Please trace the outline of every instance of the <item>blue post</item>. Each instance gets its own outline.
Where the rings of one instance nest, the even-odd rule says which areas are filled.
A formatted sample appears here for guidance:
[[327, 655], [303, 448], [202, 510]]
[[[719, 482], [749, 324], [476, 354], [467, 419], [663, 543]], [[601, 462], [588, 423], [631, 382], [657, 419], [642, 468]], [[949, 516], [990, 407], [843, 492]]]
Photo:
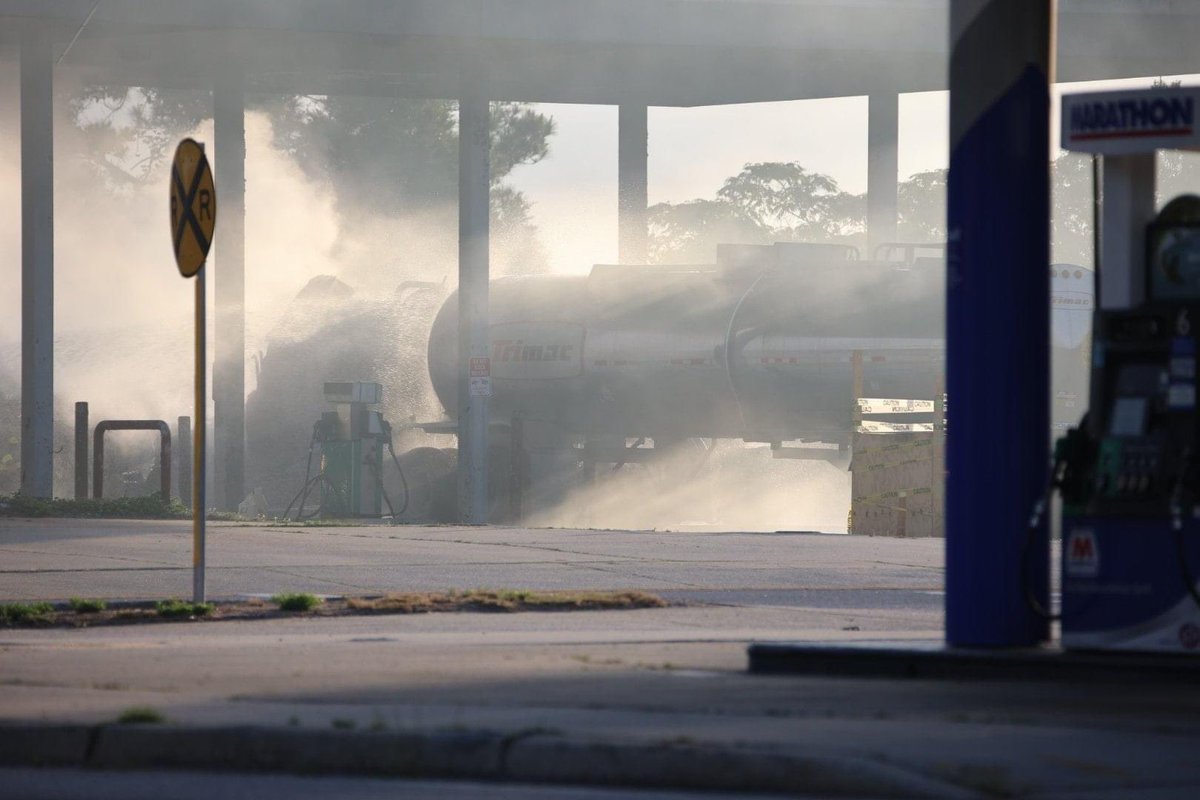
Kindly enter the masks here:
[[949, 646], [984, 647], [1031, 646], [1048, 637], [1048, 623], [1033, 612], [1025, 597], [1027, 587], [1045, 604], [1048, 591], [1048, 537], [1044, 519], [1024, 557], [1028, 520], [1047, 478], [1049, 423], [1049, 76], [1054, 0], [951, 0], [950, 128], [951, 148], [948, 194], [947, 326], [946, 639]]

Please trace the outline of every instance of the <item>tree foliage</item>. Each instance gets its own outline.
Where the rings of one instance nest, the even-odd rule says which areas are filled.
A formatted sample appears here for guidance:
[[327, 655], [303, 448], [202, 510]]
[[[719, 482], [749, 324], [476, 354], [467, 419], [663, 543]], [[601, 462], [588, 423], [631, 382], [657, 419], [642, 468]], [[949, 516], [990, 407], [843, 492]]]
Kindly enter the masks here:
[[717, 193], [717, 198], [771, 231], [773, 235], [795, 240], [836, 239], [860, 233], [865, 227], [865, 206], [861, 197], [844, 192], [832, 177], [807, 170], [797, 162], [762, 162], [747, 164], [739, 174], [728, 179]]
[[[456, 202], [457, 192], [458, 138], [456, 104], [452, 101], [325, 96], [290, 97], [270, 109], [276, 147], [292, 156], [309, 177], [332, 184], [340, 206], [348, 210], [379, 209], [389, 213], [404, 213], [428, 208], [431, 204]], [[494, 103], [491, 114], [490, 150], [492, 186], [498, 188], [517, 165], [537, 163], [549, 153], [549, 140], [554, 131], [553, 120], [520, 103]], [[513, 204], [523, 200], [518, 192], [509, 191], [503, 199], [511, 216]]]
[[[457, 107], [455, 101], [339, 96], [293, 96], [269, 98], [249, 96], [246, 108], [268, 113], [272, 125], [274, 147], [291, 157], [306, 176], [331, 188], [344, 223], [351, 228], [365, 213], [394, 218], [437, 209], [453, 209], [457, 203], [458, 141]], [[211, 117], [211, 96], [206, 92], [176, 92], [147, 88], [93, 86], [77, 91], [68, 101], [78, 140], [72, 149], [111, 186], [135, 187], [152, 179], [171, 156], [178, 139]], [[524, 103], [493, 103], [491, 107], [490, 163], [492, 221], [499, 239], [523, 254], [523, 263], [544, 266], [545, 258], [537, 242], [528, 200], [504, 181], [517, 165], [536, 163], [547, 156], [555, 122]]]
[[[866, 196], [843, 192], [834, 179], [791, 163], [750, 163], [737, 175], [726, 180], [713, 199], [658, 204], [650, 209], [650, 254], [653, 262], [711, 262], [717, 243], [763, 243], [786, 240], [864, 245]], [[1051, 163], [1052, 259], [1057, 262], [1092, 264], [1092, 162], [1090, 156], [1067, 153]], [[918, 172], [898, 184], [898, 240], [909, 242], [944, 242], [947, 170]], [[1158, 156], [1158, 201], [1160, 205], [1180, 193], [1200, 191], [1200, 154], [1167, 151]]]
[[940, 242], [945, 240], [946, 170], [932, 170], [914, 174], [898, 184], [897, 204], [898, 220], [897, 239], [910, 242]]
[[657, 263], [711, 262], [717, 243], [765, 243], [776, 241], [836, 242], [858, 244], [865, 232], [865, 197], [844, 192], [833, 178], [807, 169], [795, 162], [760, 162], [747, 164], [738, 174], [727, 179], [718, 191], [715, 199], [700, 199], [678, 204], [660, 203], [649, 209], [649, 248], [651, 260]]
[[648, 253], [651, 263], [706, 263], [712, 260], [716, 243], [723, 242], [750, 243], [766, 243], [771, 241], [771, 231], [757, 220], [725, 200], [694, 200], [680, 204], [662, 203], [652, 206], [648, 211]]
[[1052, 261], [1057, 263], [1092, 264], [1093, 217], [1092, 160], [1087, 154], [1067, 153], [1054, 160], [1051, 166], [1051, 219]]
[[76, 127], [67, 129], [68, 147], [111, 187], [129, 188], [150, 180], [157, 170], [172, 157], [176, 143], [187, 132], [193, 130], [212, 114], [209, 93], [172, 91], [141, 87], [125, 87], [101, 85], [83, 87], [70, 95], [66, 102]]

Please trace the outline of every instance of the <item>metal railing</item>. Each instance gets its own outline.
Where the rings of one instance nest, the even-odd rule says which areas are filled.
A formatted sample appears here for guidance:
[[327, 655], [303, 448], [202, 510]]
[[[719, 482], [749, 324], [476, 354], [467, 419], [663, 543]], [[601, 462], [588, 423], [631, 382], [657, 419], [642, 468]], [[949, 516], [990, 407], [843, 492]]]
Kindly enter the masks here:
[[104, 465], [104, 434], [111, 430], [157, 430], [160, 434], [160, 490], [164, 499], [169, 500], [171, 496], [171, 433], [168, 424], [161, 420], [103, 420], [96, 425], [93, 435], [93, 496], [97, 499], [102, 498]]

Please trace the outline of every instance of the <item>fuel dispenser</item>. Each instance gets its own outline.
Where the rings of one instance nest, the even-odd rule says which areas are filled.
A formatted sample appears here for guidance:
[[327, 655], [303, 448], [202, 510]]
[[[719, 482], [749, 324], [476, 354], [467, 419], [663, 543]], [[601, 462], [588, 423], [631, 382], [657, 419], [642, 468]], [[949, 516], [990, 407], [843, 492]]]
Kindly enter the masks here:
[[1148, 91], [1063, 96], [1062, 147], [1103, 156], [1103, 202], [1097, 223], [1100, 231], [1089, 412], [1078, 426], [1056, 444], [1054, 479], [1062, 494], [1062, 642], [1065, 648], [1200, 653], [1200, 432], [1197, 425], [1197, 338], [1200, 334], [1200, 197], [1184, 194], [1154, 214], [1155, 150], [1198, 147], [1194, 118], [1200, 91], [1158, 87]]
[[335, 517], [382, 516], [382, 496], [381, 481], [384, 428], [381, 413], [369, 407], [382, 401], [382, 386], [377, 383], [351, 382], [325, 382], [324, 387], [325, 400], [334, 406], [334, 410], [323, 413], [319, 424], [323, 470], [332, 492], [327, 504], [326, 515]]
[[[314, 427], [308, 457], [304, 485], [283, 516], [289, 517], [293, 507], [297, 507], [297, 518], [319, 516], [330, 518], [381, 517], [384, 502], [393, 519], [406, 510], [408, 503], [408, 487], [393, 448], [391, 426], [373, 406], [382, 402], [382, 385], [370, 382], [325, 382], [324, 399], [333, 406], [333, 410], [324, 412]], [[383, 454], [385, 447], [389, 451], [404, 487], [404, 504], [399, 510], [394, 509], [383, 483]], [[316, 510], [306, 514], [305, 507], [314, 492], [317, 499]], [[319, 471], [312, 476], [313, 458], [319, 452]]]

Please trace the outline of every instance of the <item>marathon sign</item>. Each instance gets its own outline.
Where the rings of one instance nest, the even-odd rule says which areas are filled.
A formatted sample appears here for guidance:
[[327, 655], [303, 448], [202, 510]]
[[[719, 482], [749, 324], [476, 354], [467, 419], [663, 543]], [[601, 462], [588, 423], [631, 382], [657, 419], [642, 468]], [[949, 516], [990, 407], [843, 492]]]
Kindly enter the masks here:
[[1061, 145], [1064, 150], [1109, 155], [1127, 155], [1152, 152], [1158, 149], [1191, 149], [1200, 147], [1200, 138], [1197, 134], [1197, 113], [1200, 109], [1200, 89], [1164, 88], [1145, 90], [1062, 95]]

